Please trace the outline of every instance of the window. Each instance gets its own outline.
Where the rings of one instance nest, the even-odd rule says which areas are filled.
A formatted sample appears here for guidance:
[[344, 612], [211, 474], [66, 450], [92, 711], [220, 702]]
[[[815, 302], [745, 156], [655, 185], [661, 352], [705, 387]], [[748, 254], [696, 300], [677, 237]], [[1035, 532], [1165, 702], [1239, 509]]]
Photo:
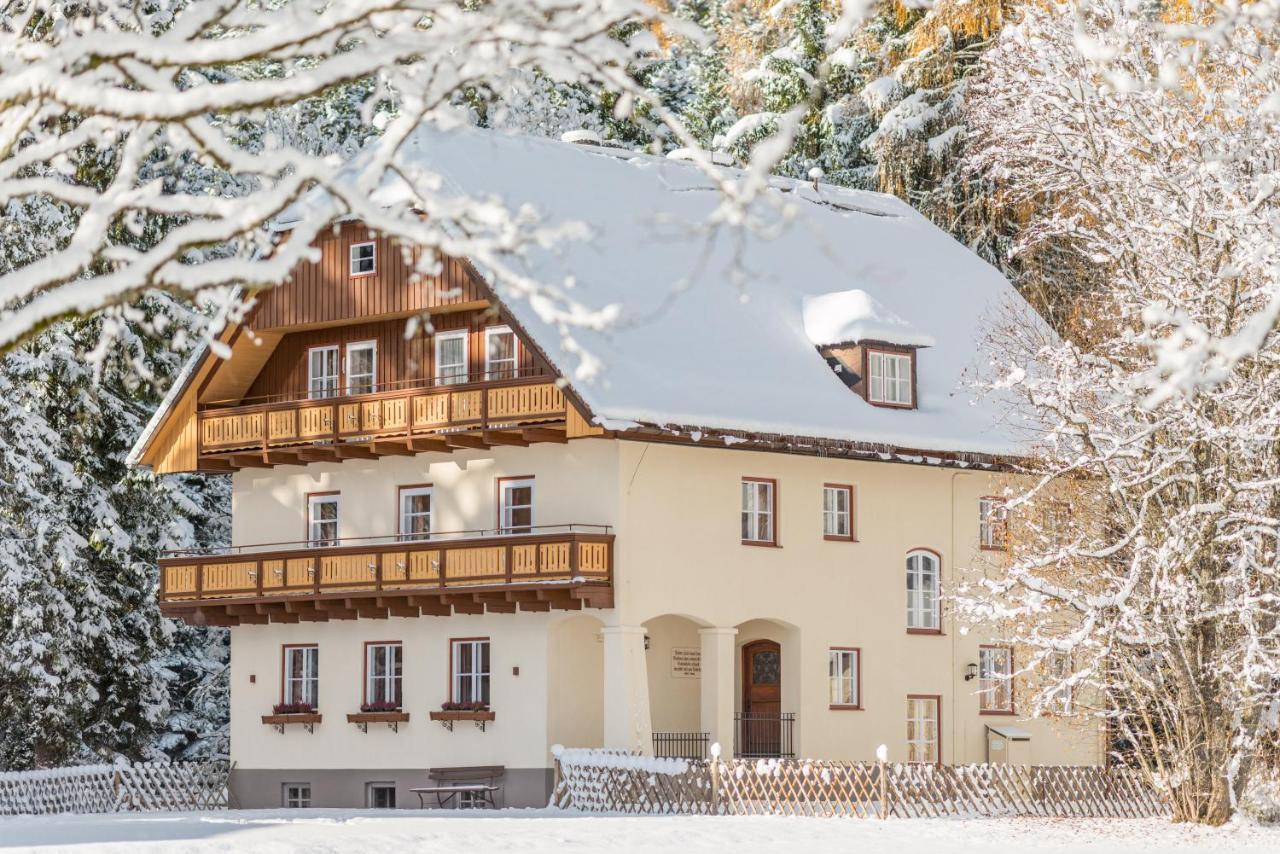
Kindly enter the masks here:
[[772, 480], [752, 478], [743, 478], [741, 485], [742, 506], [741, 515], [741, 535], [743, 544], [761, 544], [772, 545], [776, 544], [775, 518], [776, 514], [776, 482]]
[[284, 705], [302, 705], [318, 708], [318, 646], [285, 646], [283, 650], [284, 665], [282, 701]]
[[485, 335], [485, 367], [486, 379], [502, 379], [516, 377], [518, 373], [518, 344], [515, 334], [508, 326], [486, 328]]
[[853, 540], [852, 513], [852, 487], [847, 485], [825, 484], [823, 491], [823, 528], [824, 538], [828, 540]]
[[364, 702], [367, 705], [392, 706], [398, 709], [402, 704], [402, 646], [399, 642], [389, 643], [366, 643], [366, 650]]
[[1049, 705], [1050, 709], [1057, 714], [1068, 715], [1072, 713], [1074, 689], [1068, 682], [1074, 673], [1074, 663], [1070, 652], [1049, 652], [1045, 660], [1045, 667], [1048, 675], [1049, 685], [1054, 691], [1054, 695]]
[[940, 749], [940, 698], [935, 695], [909, 695], [907, 701], [907, 762], [939, 763]]
[[895, 406], [910, 407], [914, 405], [912, 397], [912, 353], [893, 353], [874, 350], [868, 350], [868, 398], [871, 403]]
[[369, 394], [376, 391], [377, 377], [376, 372], [377, 350], [376, 341], [364, 341], [346, 345], [346, 394], [351, 395]]
[[353, 244], [350, 248], [350, 275], [354, 277], [373, 274], [376, 270], [376, 244], [371, 242]]
[[485, 808], [493, 805], [485, 799], [485, 793], [481, 792], [464, 790], [457, 793], [457, 804], [459, 809]]
[[394, 783], [388, 782], [371, 782], [366, 785], [366, 799], [367, 807], [373, 809], [394, 809], [396, 805], [396, 788]]
[[499, 478], [499, 526], [502, 532], [511, 534], [530, 533], [533, 526], [533, 506], [534, 482], [533, 477]]
[[282, 805], [286, 808], [311, 808], [311, 787], [309, 783], [283, 783], [282, 788]]
[[979, 649], [979, 699], [980, 711], [984, 713], [1013, 713], [1012, 682], [1012, 650], [1006, 647], [984, 646]]
[[468, 380], [467, 332], [463, 331], [436, 334], [435, 338], [436, 382], [444, 385], [464, 383]]
[[399, 521], [399, 539], [403, 541], [422, 540], [429, 539], [431, 531], [432, 487], [428, 485], [409, 487], [401, 487], [399, 491], [400, 516]]
[[1069, 503], [1063, 500], [1049, 499], [1044, 505], [1041, 513], [1043, 538], [1046, 544], [1051, 544], [1055, 546], [1062, 546], [1070, 539], [1072, 522], [1071, 507]]
[[860, 650], [856, 648], [831, 648], [829, 652], [829, 703], [831, 708], [860, 709]]
[[451, 641], [451, 656], [451, 700], [456, 703], [475, 703], [487, 706], [490, 702], [490, 644], [488, 639], [462, 639]]
[[313, 399], [336, 396], [339, 380], [339, 359], [337, 346], [312, 347], [308, 352], [308, 396]]
[[1007, 531], [1005, 502], [1000, 497], [989, 497], [979, 498], [979, 539], [981, 548], [987, 550], [1002, 550], [1006, 548]]
[[925, 551], [914, 551], [909, 554], [906, 561], [907, 619], [908, 630], [940, 632], [939, 594], [939, 560], [935, 554]]
[[337, 493], [317, 493], [308, 495], [308, 542], [311, 547], [329, 547], [338, 545], [338, 523], [339, 497]]

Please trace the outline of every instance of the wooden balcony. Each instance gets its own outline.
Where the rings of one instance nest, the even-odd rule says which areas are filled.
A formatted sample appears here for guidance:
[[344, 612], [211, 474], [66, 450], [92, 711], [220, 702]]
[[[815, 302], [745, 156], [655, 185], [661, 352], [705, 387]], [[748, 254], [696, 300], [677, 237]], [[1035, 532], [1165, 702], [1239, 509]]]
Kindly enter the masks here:
[[573, 420], [563, 393], [555, 381], [543, 376], [379, 390], [371, 394], [281, 400], [234, 405], [208, 405], [198, 413], [198, 454], [202, 470], [221, 470], [347, 459], [422, 452], [565, 441], [567, 420]]
[[341, 619], [434, 616], [467, 613], [564, 610], [612, 607], [613, 535], [607, 526], [570, 525], [533, 529], [530, 533], [464, 532], [436, 535], [426, 540], [401, 541], [391, 537], [347, 540], [323, 548], [304, 543], [274, 544], [233, 549], [217, 554], [177, 554], [160, 560], [160, 599], [162, 612], [196, 625], [225, 625]]

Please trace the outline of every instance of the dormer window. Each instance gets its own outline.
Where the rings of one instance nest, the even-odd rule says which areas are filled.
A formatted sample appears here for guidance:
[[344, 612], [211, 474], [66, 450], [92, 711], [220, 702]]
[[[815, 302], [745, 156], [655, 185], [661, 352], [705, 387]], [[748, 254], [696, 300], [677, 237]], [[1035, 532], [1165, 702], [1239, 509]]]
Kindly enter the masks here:
[[867, 398], [869, 402], [877, 405], [908, 408], [914, 408], [914, 351], [896, 352], [869, 348], [867, 350]]
[[376, 244], [371, 242], [353, 244], [350, 248], [350, 277], [373, 275], [376, 271]]

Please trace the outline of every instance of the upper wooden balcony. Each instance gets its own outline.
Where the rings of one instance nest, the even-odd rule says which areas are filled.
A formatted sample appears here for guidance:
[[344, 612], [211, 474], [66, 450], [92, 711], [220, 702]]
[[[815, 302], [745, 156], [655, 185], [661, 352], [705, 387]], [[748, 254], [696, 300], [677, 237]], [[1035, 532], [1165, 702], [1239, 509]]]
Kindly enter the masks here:
[[527, 445], [533, 442], [563, 442], [567, 438], [599, 431], [585, 424], [566, 399], [554, 377], [524, 372], [519, 376], [468, 376], [466, 382], [417, 381], [400, 387], [379, 386], [372, 393], [319, 395], [305, 392], [268, 399], [202, 404], [198, 412], [198, 452], [201, 468], [213, 470], [314, 462], [468, 448], [485, 449], [495, 445]]
[[536, 527], [524, 533], [470, 531], [431, 535], [426, 540], [389, 537], [340, 540], [329, 543], [277, 543], [205, 552], [175, 553], [160, 560], [160, 603], [163, 612], [195, 624], [218, 625], [431, 615], [466, 613], [563, 610], [613, 607], [613, 535], [607, 525], [572, 525]]

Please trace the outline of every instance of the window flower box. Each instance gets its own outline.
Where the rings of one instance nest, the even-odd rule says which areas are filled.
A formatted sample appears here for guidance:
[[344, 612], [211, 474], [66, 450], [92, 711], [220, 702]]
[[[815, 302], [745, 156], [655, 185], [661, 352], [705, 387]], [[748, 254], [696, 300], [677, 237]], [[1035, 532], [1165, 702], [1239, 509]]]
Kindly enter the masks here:
[[322, 722], [322, 716], [312, 705], [303, 703], [294, 703], [290, 704], [278, 704], [273, 707], [273, 713], [269, 715], [262, 715], [262, 724], [274, 726], [280, 733], [284, 732], [287, 725], [294, 724], [301, 725], [309, 732], [314, 732], [314, 725]]
[[409, 714], [393, 704], [380, 703], [362, 704], [360, 713], [349, 713], [346, 717], [348, 722], [355, 724], [363, 732], [367, 732], [369, 723], [385, 723], [391, 729], [398, 732], [398, 724], [408, 722], [410, 718]]
[[484, 731], [487, 723], [495, 720], [495, 713], [484, 704], [478, 703], [468, 703], [449, 702], [442, 704], [441, 710], [430, 712], [430, 719], [441, 723], [447, 729], [452, 731], [454, 723], [458, 721], [472, 721], [480, 730]]

